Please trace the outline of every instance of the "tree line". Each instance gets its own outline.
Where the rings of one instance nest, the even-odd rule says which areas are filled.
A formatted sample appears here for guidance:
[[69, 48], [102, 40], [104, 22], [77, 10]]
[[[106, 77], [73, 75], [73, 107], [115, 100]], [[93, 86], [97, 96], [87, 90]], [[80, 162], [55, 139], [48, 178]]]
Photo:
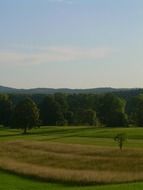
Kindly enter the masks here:
[[90, 126], [94, 126], [117, 127], [121, 127], [133, 125], [139, 126], [143, 126], [143, 94], [138, 95], [131, 98], [127, 100], [116, 95], [111, 93], [99, 95], [91, 94], [65, 94], [57, 93], [53, 95], [13, 95], [15, 94], [8, 95], [4, 94], [0, 94], [0, 125], [7, 126], [13, 128], [22, 128], [26, 134], [28, 128], [29, 129], [35, 126], [62, 126], [66, 125], [73, 126], [83, 125]]

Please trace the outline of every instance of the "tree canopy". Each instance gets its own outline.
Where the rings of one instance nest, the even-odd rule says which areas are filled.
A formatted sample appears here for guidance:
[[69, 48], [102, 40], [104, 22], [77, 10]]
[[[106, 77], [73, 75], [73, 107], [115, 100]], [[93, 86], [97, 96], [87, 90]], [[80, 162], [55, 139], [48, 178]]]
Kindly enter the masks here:
[[14, 111], [13, 120], [13, 125], [14, 127], [23, 129], [25, 135], [27, 132], [27, 130], [32, 128], [38, 125], [39, 119], [39, 108], [38, 110], [37, 106], [33, 100], [29, 98], [27, 98], [17, 104]]
[[8, 95], [0, 94], [0, 124], [1, 124], [5, 126], [9, 126], [10, 124], [13, 111], [13, 104]]
[[94, 126], [97, 124], [101, 126], [110, 127], [120, 127], [127, 126], [132, 124], [137, 125], [143, 127], [143, 94], [134, 97], [129, 98], [127, 101], [123, 98], [111, 93], [105, 94], [65, 94], [57, 93], [53, 95], [23, 95], [25, 94], [17, 95], [19, 94], [6, 95], [0, 94], [0, 125], [17, 127], [18, 128], [26, 128], [25, 130], [37, 125], [40, 114], [41, 125], [51, 126], [58, 125], [76, 125], [74, 126], [83, 125], [89, 125]]

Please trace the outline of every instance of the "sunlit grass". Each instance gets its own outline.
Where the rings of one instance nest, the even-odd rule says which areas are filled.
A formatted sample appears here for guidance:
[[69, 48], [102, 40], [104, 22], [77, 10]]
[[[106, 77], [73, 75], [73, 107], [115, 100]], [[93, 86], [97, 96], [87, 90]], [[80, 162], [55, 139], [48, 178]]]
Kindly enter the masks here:
[[62, 143], [56, 143], [44, 141], [30, 141], [20, 140], [22, 141], [1, 142], [0, 151], [0, 168], [11, 171], [18, 174], [23, 175], [32, 176], [40, 179], [54, 181], [59, 181], [67, 183], [90, 184], [102, 184], [124, 182], [139, 181], [143, 180], [143, 151], [140, 149], [125, 149], [121, 152], [118, 148], [113, 148], [109, 147], [103, 148], [97, 147], [93, 145], [66, 144]]
[[44, 141], [57, 142], [77, 144], [86, 144], [100, 146], [111, 146], [115, 147], [117, 145], [116, 144], [113, 139], [117, 133], [121, 133], [123, 132], [127, 134], [128, 139], [126, 143], [125, 144], [126, 147], [137, 147], [135, 148], [143, 147], [143, 140], [142, 142], [143, 136], [143, 128], [105, 128], [85, 127], [70, 127], [66, 126], [68, 127], [44, 127], [33, 129], [29, 131], [28, 135], [22, 135], [22, 131], [18, 130], [15, 130], [0, 128], [0, 141], [7, 141], [23, 139], [27, 140]]
[[0, 171], [0, 190], [122, 190], [138, 190], [143, 188], [143, 183], [137, 183], [123, 184], [111, 185], [97, 186], [99, 185], [93, 186], [83, 186], [69, 185], [58, 183], [53, 183], [41, 182], [39, 181], [21, 177], [8, 173], [7, 173]]
[[[101, 184], [130, 182], [141, 181], [143, 180], [143, 150], [140, 148], [143, 147], [143, 143], [141, 139], [143, 135], [143, 128], [115, 128], [117, 129], [108, 128], [75, 127], [43, 127], [41, 128], [31, 130], [28, 135], [22, 135], [20, 130], [0, 129], [0, 168], [21, 175], [33, 177], [47, 181], [86, 185], [89, 184]], [[128, 140], [124, 146], [122, 153], [113, 139], [116, 134], [124, 131], [128, 135]]]

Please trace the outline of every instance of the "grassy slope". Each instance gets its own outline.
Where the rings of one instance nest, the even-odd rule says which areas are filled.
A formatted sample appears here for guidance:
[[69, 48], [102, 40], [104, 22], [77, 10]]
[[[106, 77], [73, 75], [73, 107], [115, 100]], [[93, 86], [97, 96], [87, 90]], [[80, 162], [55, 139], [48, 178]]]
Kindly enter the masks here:
[[20, 131], [18, 130], [6, 130], [2, 128], [0, 128], [0, 141], [16, 140], [21, 139], [32, 140], [41, 141], [56, 142], [80, 144], [85, 144], [101, 146], [116, 146], [115, 142], [113, 140], [114, 137], [117, 133], [124, 132], [126, 133], [128, 137], [128, 141], [126, 142], [126, 146], [129, 147], [135, 147], [139, 148], [139, 147], [143, 148], [143, 140], [142, 142], [143, 136], [143, 128], [117, 128], [113, 129], [109, 128], [107, 129], [103, 128], [99, 128], [81, 127], [43, 127], [39, 129], [32, 129], [29, 134], [25, 136], [21, 135]]
[[18, 176], [10, 174], [0, 171], [0, 190], [50, 190], [72, 190], [70, 189], [75, 190], [121, 190], [119, 189], [126, 190], [135, 190], [142, 189], [143, 187], [143, 183], [135, 183], [118, 185], [114, 185], [96, 186], [90, 186], [84, 187], [74, 186], [70, 186], [59, 184], [48, 183], [40, 182], [24, 178], [22, 178]]
[[[66, 143], [75, 144], [84, 144], [84, 146], [89, 145], [94, 145], [94, 147], [101, 147], [106, 149], [107, 148], [116, 146], [115, 142], [113, 141], [113, 137], [118, 133], [122, 132], [126, 132], [128, 136], [129, 139], [127, 143], [126, 142], [126, 147], [133, 147], [142, 148], [143, 146], [143, 141], [142, 143], [143, 135], [143, 129], [141, 128], [127, 128], [123, 129], [119, 128], [115, 129], [100, 129], [81, 127], [76, 128], [72, 127], [51, 127], [49, 128], [33, 129], [30, 133], [29, 135], [25, 136], [21, 135], [19, 130], [7, 130], [0, 128], [0, 137], [1, 143], [7, 141], [12, 142], [16, 140], [23, 140], [29, 142], [29, 140], [35, 142], [45, 143], [47, 142], [49, 143], [47, 144], [56, 142], [61, 143], [68, 144]], [[45, 188], [44, 189], [70, 189], [74, 189], [78, 190], [82, 189], [89, 190], [95, 189], [104, 190], [109, 189], [107, 190], [113, 189], [117, 190], [122, 188], [128, 190], [128, 189], [133, 190], [139, 189], [143, 187], [143, 184], [141, 183], [122, 185], [109, 186], [91, 187], [86, 187], [82, 188], [70, 186], [66, 186], [57, 184], [42, 183], [38, 182], [36, 183], [33, 181], [22, 179], [18, 177], [3, 173], [0, 173], [1, 182], [0, 189], [15, 190], [21, 190], [28, 189], [33, 190], [31, 189], [38, 190]]]

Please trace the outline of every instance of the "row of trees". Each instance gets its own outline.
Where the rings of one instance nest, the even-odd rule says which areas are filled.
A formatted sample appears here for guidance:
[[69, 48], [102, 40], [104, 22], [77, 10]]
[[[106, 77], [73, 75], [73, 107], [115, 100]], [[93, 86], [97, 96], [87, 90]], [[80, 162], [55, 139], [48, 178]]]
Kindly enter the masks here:
[[25, 134], [28, 128], [29, 129], [34, 126], [44, 125], [48, 125], [52, 126], [57, 125], [88, 125], [99, 126], [101, 125], [109, 127], [123, 126], [127, 126], [130, 124], [141, 126], [143, 126], [143, 94], [132, 98], [127, 102], [123, 99], [115, 95], [111, 94], [98, 95], [86, 94], [76, 94], [70, 95], [62, 94], [58, 94], [41, 97], [36, 99], [37, 96], [31, 98], [26, 96], [22, 96], [22, 98], [16, 100], [10, 95], [0, 95], [0, 124], [5, 126], [9, 126], [15, 128], [23, 128]]

